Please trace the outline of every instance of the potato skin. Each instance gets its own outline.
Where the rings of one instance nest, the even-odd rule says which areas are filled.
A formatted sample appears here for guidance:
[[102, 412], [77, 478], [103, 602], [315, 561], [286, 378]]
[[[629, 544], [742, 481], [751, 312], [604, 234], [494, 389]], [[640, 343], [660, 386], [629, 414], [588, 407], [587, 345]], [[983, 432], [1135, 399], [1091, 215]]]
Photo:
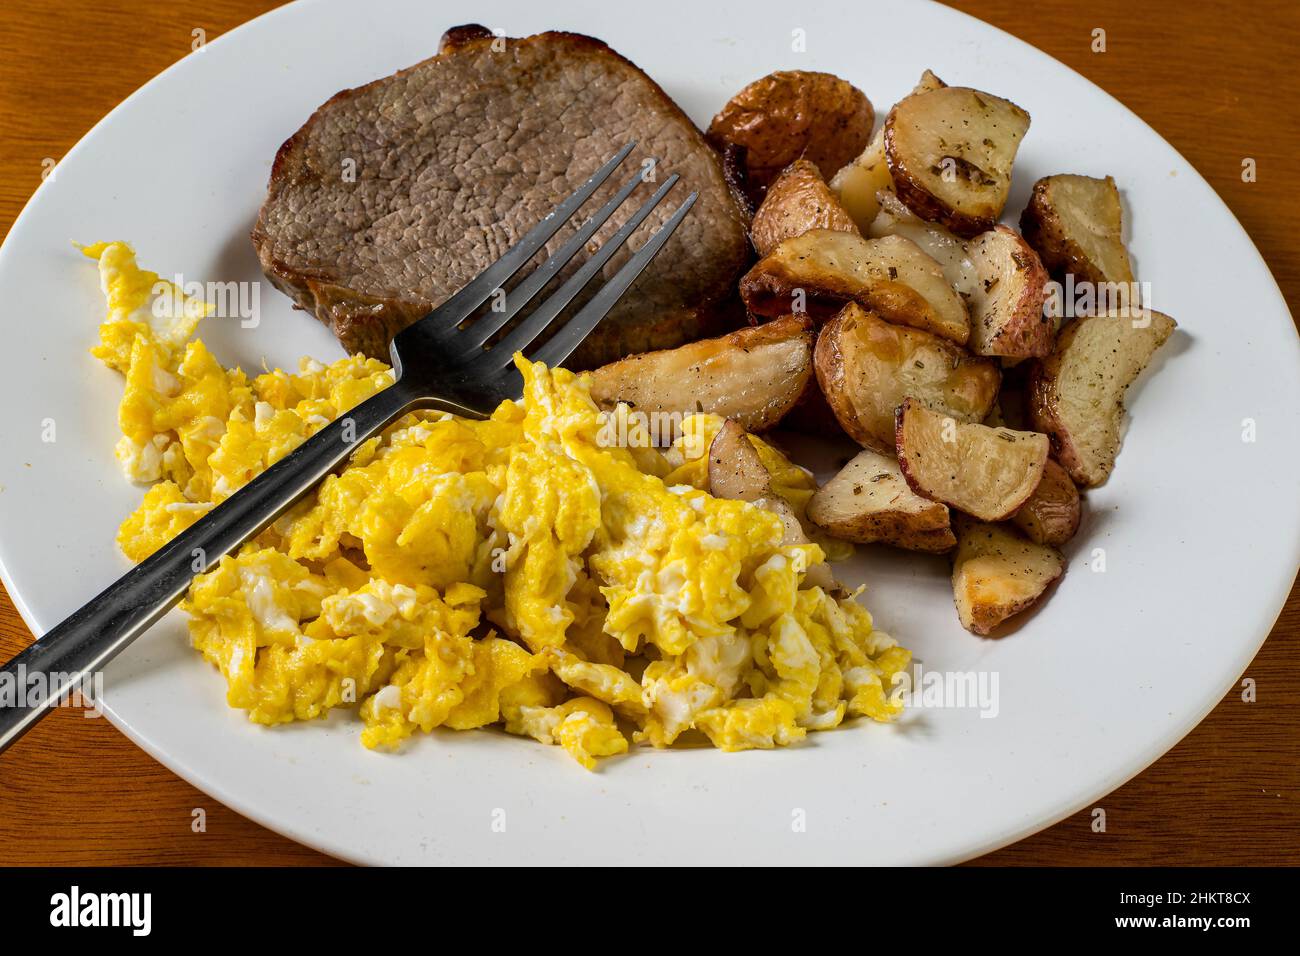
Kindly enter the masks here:
[[1030, 419], [1033, 428], [1047, 434], [1051, 443], [1052, 457], [1064, 467], [1072, 480], [1084, 487], [1091, 487], [1103, 483], [1108, 475], [1098, 476], [1090, 473], [1073, 443], [1070, 433], [1057, 414], [1058, 396], [1056, 382], [1060, 362], [1059, 351], [1063, 345], [1067, 345], [1075, 330], [1073, 324], [1058, 338], [1057, 351], [1043, 360], [1034, 362], [1031, 367], [1028, 381], [1027, 396]]
[[[641, 412], [692, 412], [700, 408], [734, 418], [748, 430], [757, 431], [774, 426], [797, 403], [813, 379], [811, 360], [814, 337], [811, 321], [805, 317], [788, 316], [759, 326], [743, 328], [715, 339], [704, 339], [673, 349], [632, 355], [592, 371], [591, 397], [605, 407], [624, 400]], [[779, 357], [785, 365], [781, 368], [770, 363]]]
[[825, 530], [839, 538], [857, 543], [872, 544], [884, 544], [904, 550], [933, 554], [941, 554], [950, 551], [958, 542], [950, 527], [932, 530], [918, 530], [909, 523], [906, 518], [895, 514], [882, 513], [874, 515], [864, 515], [854, 526], [840, 525], [835, 528], [823, 526]]
[[709, 492], [716, 497], [753, 502], [772, 495], [771, 478], [749, 439], [746, 430], [733, 419], [727, 419], [722, 428], [714, 438], [708, 453]]
[[1038, 544], [1059, 547], [1073, 537], [1077, 531], [1081, 520], [1081, 500], [1076, 486], [1063, 467], [1053, 459], [1048, 458], [1040, 484], [1027, 501], [1009, 519], [1031, 540]]
[[[989, 412], [997, 396], [1002, 374], [993, 360], [970, 355], [948, 340], [921, 330], [890, 324], [852, 302], [823, 327], [814, 350], [814, 367], [821, 390], [844, 431], [862, 446], [892, 453], [895, 446], [895, 406], [911, 394], [961, 420], [980, 420]], [[858, 355], [873, 361], [874, 367], [852, 367]], [[855, 352], [859, 344], [842, 341], [849, 335], [860, 336], [862, 353]], [[925, 381], [907, 378], [924, 372], [928, 377]]]
[[720, 148], [727, 143], [737, 143], [747, 148], [746, 165], [749, 177], [755, 186], [763, 190], [788, 164], [801, 157], [816, 165], [824, 177], [830, 177], [864, 150], [875, 122], [874, 108], [864, 93], [831, 73], [805, 71], [778, 71], [756, 80], [737, 93], [712, 120], [706, 136]]
[[972, 331], [966, 304], [945, 278], [941, 266], [911, 239], [897, 235], [865, 240], [860, 234], [827, 229], [816, 229], [786, 239], [757, 263], [740, 279], [739, 293], [751, 314], [762, 316], [785, 314], [802, 301], [805, 312], [820, 320], [836, 313], [845, 302], [856, 301], [890, 322], [923, 330], [965, 345]]
[[865, 449], [816, 492], [808, 502], [807, 514], [810, 521], [839, 538], [860, 543], [882, 543], [905, 549], [935, 553], [945, 551], [955, 545], [948, 508], [940, 503], [922, 499], [909, 489], [893, 456]]
[[[955, 423], [909, 396], [897, 409], [895, 439], [900, 469], [909, 486], [917, 495], [942, 502], [984, 522], [999, 522], [1009, 518], [1028, 501], [1040, 483], [1048, 458], [1049, 440], [1041, 433], [996, 429], [977, 423]], [[970, 438], [976, 452], [984, 452], [984, 457], [971, 462], [972, 454], [946, 461], [934, 452], [954, 443], [959, 445], [964, 437]], [[1010, 461], [1010, 470], [994, 471], [988, 464], [1005, 465], [1008, 445], [990, 439], [994, 437], [1007, 440], [1020, 459]], [[944, 424], [955, 424], [955, 435], [951, 438], [943, 435]], [[973, 487], [984, 478], [985, 488]]]
[[[907, 206], [924, 219], [939, 223], [966, 239], [993, 228], [1002, 212], [1010, 185], [1011, 165], [1030, 120], [1027, 112], [1003, 98], [969, 88], [940, 86], [936, 89], [924, 83], [892, 108], [883, 127], [885, 152], [897, 195]], [[931, 124], [944, 126], [960, 140], [947, 146], [955, 151], [950, 157], [963, 163], [963, 173], [969, 180], [958, 208], [957, 199], [938, 195], [945, 190], [934, 182], [939, 175], [931, 159], [913, 150], [919, 149]], [[988, 159], [999, 159], [996, 149], [1006, 157], [1005, 170], [995, 163], [986, 170], [970, 160], [968, 154], [977, 154], [982, 146], [988, 147]], [[994, 137], [1011, 137], [997, 146]]]
[[1055, 337], [1055, 326], [1044, 314], [1043, 307], [1049, 276], [1037, 253], [1015, 230], [1000, 224], [968, 242], [969, 255], [976, 264], [979, 287], [971, 301], [972, 325], [969, 347], [977, 354], [1019, 359], [1045, 356], [1051, 352]]
[[[1034, 248], [1049, 271], [1060, 278], [1071, 273], [1077, 280], [1098, 284], [1110, 282], [1132, 283], [1134, 278], [1128, 254], [1122, 243], [1122, 208], [1114, 179], [1109, 176], [1099, 179], [1071, 174], [1042, 177], [1034, 185], [1030, 200], [1020, 216], [1021, 231], [1027, 242]], [[1107, 227], [1113, 247], [1115, 275], [1107, 275], [1101, 263], [1088, 253], [1073, 236], [1058, 204], [1057, 192], [1066, 188], [1065, 183], [1077, 183], [1087, 187], [1096, 205], [1089, 211]]]
[[784, 240], [815, 229], [827, 229], [860, 234], [849, 214], [841, 207], [813, 163], [800, 159], [788, 166], [772, 183], [752, 222], [751, 240], [759, 256], [766, 256]]
[[883, 524], [876, 526], [874, 541], [906, 550], [934, 554], [942, 554], [950, 551], [955, 547], [957, 540], [951, 528], [947, 528], [930, 531], [918, 531], [905, 526], [900, 527]]
[[825, 325], [818, 336], [814, 349], [814, 370], [821, 393], [828, 407], [844, 432], [864, 447], [886, 450], [887, 445], [882, 436], [872, 434], [861, 422], [847, 393], [846, 370], [839, 340], [842, 322], [838, 316]]
[[[993, 228], [997, 221], [995, 217], [984, 215], [970, 215], [954, 209], [930, 193], [912, 173], [906, 161], [901, 159], [890, 160], [890, 169], [895, 192], [906, 206], [925, 220], [939, 223], [960, 237], [969, 238]], [[892, 122], [893, 116], [892, 112], [884, 128], [886, 155], [900, 155], [895, 143], [895, 128]]]
[[958, 544], [953, 560], [952, 581], [955, 605], [962, 625], [974, 634], [989, 637], [1003, 621], [1036, 605], [1065, 570], [1064, 558], [1056, 549], [1029, 541], [1008, 525], [985, 523], [958, 514], [955, 522]]
[[[1030, 370], [1028, 382], [1028, 406], [1033, 427], [1049, 436], [1053, 454], [1078, 487], [1087, 488], [1104, 484], [1112, 472], [1120, 446], [1119, 421], [1124, 412], [1123, 396], [1128, 386], [1177, 326], [1169, 316], [1153, 311], [1151, 325], [1140, 332], [1140, 338], [1129, 334], [1130, 320], [1103, 315], [1080, 318], [1070, 323], [1057, 338], [1055, 349], [1047, 358], [1035, 361]], [[1091, 421], [1074, 423], [1074, 428], [1106, 426], [1101, 430], [1108, 433], [1108, 446], [1090, 455], [1081, 435], [1075, 435], [1065, 419], [1059, 385], [1065, 363], [1081, 335], [1091, 335], [1099, 322], [1115, 324], [1101, 327], [1104, 339], [1091, 345], [1096, 354], [1075, 359], [1079, 362], [1091, 357], [1098, 368], [1089, 372], [1088, 405]], [[1110, 391], [1109, 405], [1102, 405], [1102, 391]]]

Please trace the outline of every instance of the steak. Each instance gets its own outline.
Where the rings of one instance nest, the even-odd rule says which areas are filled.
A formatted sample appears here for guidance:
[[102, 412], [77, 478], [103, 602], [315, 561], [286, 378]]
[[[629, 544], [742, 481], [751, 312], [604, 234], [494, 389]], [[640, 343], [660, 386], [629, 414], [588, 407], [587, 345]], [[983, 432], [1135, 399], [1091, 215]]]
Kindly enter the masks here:
[[[583, 209], [597, 209], [650, 156], [659, 160], [651, 179], [677, 172], [683, 180], [604, 269], [609, 277], [693, 189], [700, 193], [697, 203], [660, 254], [574, 356], [571, 367], [592, 367], [632, 352], [668, 347], [717, 331], [737, 277], [749, 259], [746, 214], [732, 197], [718, 155], [687, 117], [653, 80], [602, 42], [579, 34], [549, 32], [518, 40], [498, 37], [475, 24], [447, 31], [436, 55], [408, 69], [329, 99], [279, 150], [252, 237], [264, 271], [276, 286], [330, 327], [345, 348], [387, 360], [390, 337], [449, 297], [499, 256], [631, 139], [639, 146]], [[596, 236], [588, 249], [608, 238], [652, 188], [644, 185]], [[547, 247], [552, 252], [575, 230], [581, 218], [563, 228]]]

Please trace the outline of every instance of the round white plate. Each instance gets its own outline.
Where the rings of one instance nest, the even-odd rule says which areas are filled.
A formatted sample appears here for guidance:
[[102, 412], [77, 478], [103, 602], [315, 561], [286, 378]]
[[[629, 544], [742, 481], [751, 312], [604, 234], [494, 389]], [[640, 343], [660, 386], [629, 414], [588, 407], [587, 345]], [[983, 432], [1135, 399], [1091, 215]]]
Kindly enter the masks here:
[[[1060, 64], [1010, 36], [937, 4], [891, 4], [888, 43], [880, 40], [878, 17], [858, 3], [800, 5], [751, 0], [742, 18], [718, 4], [544, 4], [491, 0], [457, 6], [420, 0], [317, 0], [282, 8], [224, 36], [147, 84], [84, 137], [32, 199], [0, 250], [0, 298], [6, 312], [0, 559], [11, 595], [34, 632], [47, 629], [128, 568], [112, 538], [142, 492], [124, 483], [112, 456], [121, 379], [88, 356], [103, 309], [94, 268], [68, 242], [127, 238], [147, 268], [193, 280], [260, 280], [249, 236], [277, 146], [328, 96], [431, 56], [445, 27], [472, 20], [517, 36], [557, 27], [597, 35], [651, 73], [700, 125], [742, 84], [773, 69], [831, 70], [864, 89], [883, 113], [929, 66], [946, 80], [1010, 96], [1033, 115], [1008, 209], [1013, 222], [1037, 177], [1062, 171], [1116, 176], [1125, 196], [1137, 274], [1181, 328], [1130, 394], [1131, 423], [1113, 480], [1089, 496], [1086, 523], [1068, 549], [1069, 570], [1049, 602], [1010, 637], [989, 642], [962, 631], [953, 611], [945, 561], [868, 549], [842, 576], [870, 585], [864, 599], [878, 620], [934, 671], [997, 675], [997, 715], [970, 708], [914, 708], [895, 726], [855, 725], [778, 752], [635, 751], [589, 775], [560, 750], [493, 732], [436, 733], [391, 756], [363, 750], [354, 715], [268, 731], [226, 707], [222, 678], [188, 647], [182, 618], [174, 612], [107, 671], [108, 716], [154, 757], [222, 802], [281, 833], [351, 861], [395, 863], [935, 863], [959, 861], [1012, 842], [1083, 808], [1150, 764], [1197, 724], [1241, 674], [1270, 630], [1294, 578], [1300, 545], [1300, 347], [1285, 302], [1251, 242], [1213, 191], [1172, 148], [1124, 107]], [[340, 354], [330, 335], [265, 284], [260, 327], [211, 321], [202, 335], [224, 361], [254, 368]]]

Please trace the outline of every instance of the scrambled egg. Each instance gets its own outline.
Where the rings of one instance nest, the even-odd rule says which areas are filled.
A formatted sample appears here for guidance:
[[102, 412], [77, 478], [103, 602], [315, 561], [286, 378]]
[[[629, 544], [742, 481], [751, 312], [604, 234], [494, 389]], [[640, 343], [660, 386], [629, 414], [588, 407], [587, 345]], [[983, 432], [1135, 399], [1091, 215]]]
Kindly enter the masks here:
[[[262, 725], [310, 719], [341, 705], [358, 708], [366, 747], [393, 748], [414, 732], [502, 725], [505, 731], [560, 746], [587, 768], [636, 742], [665, 747], [692, 733], [727, 751], [784, 746], [857, 715], [889, 721], [900, 708], [887, 691], [911, 655], [874, 627], [866, 609], [803, 582], [808, 569], [849, 547], [827, 539], [783, 547], [781, 520], [748, 503], [708, 495], [706, 448], [723, 423], [715, 415], [694, 415], [666, 453], [634, 439], [612, 448], [602, 435], [637, 431], [626, 408], [602, 414], [589, 396], [587, 378], [515, 357], [526, 384], [521, 402], [504, 402], [486, 422], [429, 412], [410, 414], [355, 450], [349, 465], [254, 540], [195, 580], [185, 600], [193, 646], [225, 675], [228, 702]], [[333, 419], [391, 383], [392, 371], [379, 361], [354, 355], [327, 366], [304, 358], [296, 374], [277, 369], [254, 377], [221, 366], [193, 334], [208, 308], [171, 288], [172, 314], [157, 315], [158, 275], [138, 269], [132, 248], [118, 241], [84, 248], [97, 262], [109, 311], [93, 354], [125, 376], [117, 456], [128, 479], [150, 485], [138, 509], [122, 523], [117, 541], [129, 559], [141, 561]], [[800, 515], [816, 484], [771, 446], [755, 440], [775, 487]]]

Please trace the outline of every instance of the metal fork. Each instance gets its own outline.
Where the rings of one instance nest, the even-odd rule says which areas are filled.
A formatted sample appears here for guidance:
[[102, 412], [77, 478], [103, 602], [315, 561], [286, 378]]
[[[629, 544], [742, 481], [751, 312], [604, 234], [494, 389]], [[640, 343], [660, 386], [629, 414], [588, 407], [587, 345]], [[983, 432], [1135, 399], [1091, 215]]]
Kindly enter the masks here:
[[[0, 707], [0, 753], [33, 726], [55, 703], [77, 689], [179, 601], [196, 576], [263, 530], [343, 463], [358, 445], [414, 409], [436, 409], [471, 418], [484, 418], [503, 400], [521, 395], [522, 379], [512, 363], [513, 353], [529, 346], [593, 279], [679, 180], [674, 174], [564, 283], [489, 349], [484, 346], [563, 269], [647, 177], [640, 169], [557, 251], [509, 292], [505, 311], [489, 311], [460, 328], [543, 248], [632, 152], [630, 142], [493, 264], [437, 309], [396, 335], [390, 346], [395, 382], [325, 427], [0, 668], [27, 692], [18, 705]], [[657, 231], [584, 306], [529, 357], [553, 367], [567, 359], [666, 243], [698, 197], [693, 191]]]

